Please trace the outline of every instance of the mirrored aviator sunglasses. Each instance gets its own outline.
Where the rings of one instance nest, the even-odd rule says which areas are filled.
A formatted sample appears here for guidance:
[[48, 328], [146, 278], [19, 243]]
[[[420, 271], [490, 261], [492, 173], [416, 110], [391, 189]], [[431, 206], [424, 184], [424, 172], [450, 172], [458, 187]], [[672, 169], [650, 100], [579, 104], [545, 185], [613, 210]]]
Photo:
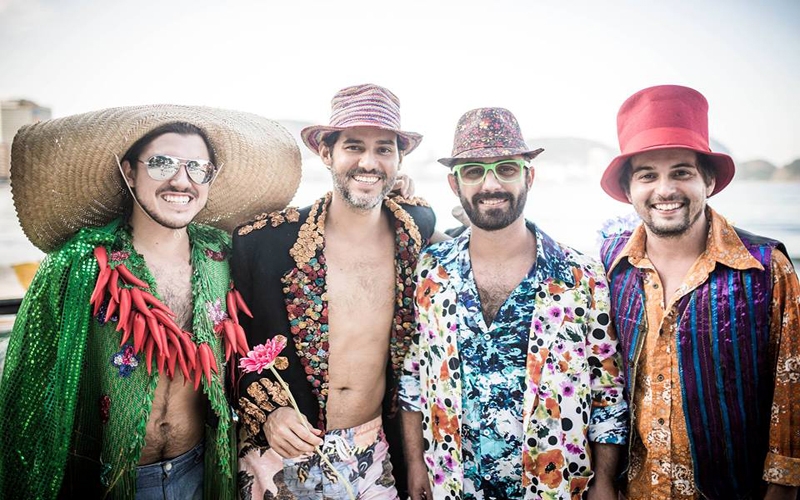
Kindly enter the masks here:
[[499, 182], [510, 183], [518, 181], [523, 178], [523, 172], [527, 165], [527, 161], [520, 159], [505, 159], [492, 163], [465, 163], [456, 165], [453, 169], [455, 174], [464, 185], [475, 185], [483, 182], [488, 172], [492, 171]]
[[181, 166], [185, 166], [188, 175], [192, 182], [200, 185], [209, 183], [214, 177], [217, 167], [209, 160], [188, 159], [164, 155], [154, 155], [145, 161], [137, 160], [146, 165], [148, 174], [152, 179], [161, 181], [170, 179], [177, 174]]

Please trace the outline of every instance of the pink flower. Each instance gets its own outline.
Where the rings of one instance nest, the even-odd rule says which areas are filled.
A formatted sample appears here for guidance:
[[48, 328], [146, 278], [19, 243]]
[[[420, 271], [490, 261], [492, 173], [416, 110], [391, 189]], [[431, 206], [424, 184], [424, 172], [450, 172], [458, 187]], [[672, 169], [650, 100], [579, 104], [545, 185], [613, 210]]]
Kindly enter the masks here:
[[273, 338], [268, 340], [263, 344], [254, 346], [253, 350], [249, 351], [246, 357], [240, 359], [239, 367], [245, 372], [256, 372], [260, 374], [264, 369], [271, 368], [279, 354], [285, 347], [287, 343], [286, 337], [282, 335], [278, 335]]

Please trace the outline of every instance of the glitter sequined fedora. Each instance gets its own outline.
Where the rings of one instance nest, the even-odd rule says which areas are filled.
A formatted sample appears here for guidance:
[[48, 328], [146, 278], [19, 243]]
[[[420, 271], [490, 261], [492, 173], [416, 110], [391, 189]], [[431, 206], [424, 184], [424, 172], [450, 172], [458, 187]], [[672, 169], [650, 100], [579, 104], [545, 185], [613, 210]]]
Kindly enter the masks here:
[[540, 148], [532, 150], [528, 147], [523, 138], [520, 127], [515, 117], [508, 109], [493, 107], [491, 108], [479, 108], [468, 111], [459, 119], [456, 128], [451, 157], [442, 158], [438, 160], [441, 164], [450, 167], [464, 159], [477, 160], [487, 158], [520, 155], [529, 160], [534, 158], [544, 150]]
[[262, 213], [284, 208], [291, 200], [298, 187], [301, 175], [299, 148], [292, 135], [277, 122], [252, 114], [216, 108], [169, 105], [152, 105], [107, 109], [40, 122], [22, 127], [13, 141], [10, 175], [13, 200], [23, 230], [32, 243], [46, 253], [55, 250], [82, 227], [104, 225], [123, 213], [130, 202], [130, 195], [116, 163], [140, 137], [160, 126], [180, 121], [194, 125], [206, 132], [221, 170], [210, 189], [206, 206], [194, 220], [228, 231]]
[[331, 113], [330, 124], [326, 126], [322, 125], [305, 127], [301, 132], [301, 137], [306, 146], [316, 154], [319, 154], [319, 146], [325, 136], [333, 132], [355, 127], [374, 127], [395, 132], [405, 154], [412, 152], [422, 142], [422, 135], [414, 132], [402, 131], [400, 125], [400, 103], [398, 97], [386, 88], [372, 84], [362, 84], [345, 88], [337, 92], [331, 102]]
[[701, 93], [688, 87], [673, 85], [662, 85], [644, 89], [631, 96], [622, 104], [617, 117], [618, 136], [621, 154], [612, 160], [601, 178], [601, 185], [604, 191], [616, 200], [626, 203], [630, 203], [620, 182], [620, 177], [629, 158], [639, 153], [656, 150], [675, 148], [688, 149], [705, 155], [715, 170], [715, 186], [712, 196], [727, 186], [733, 178], [735, 171], [735, 166], [731, 157], [725, 154], [712, 152], [709, 146], [708, 121], [708, 102]]

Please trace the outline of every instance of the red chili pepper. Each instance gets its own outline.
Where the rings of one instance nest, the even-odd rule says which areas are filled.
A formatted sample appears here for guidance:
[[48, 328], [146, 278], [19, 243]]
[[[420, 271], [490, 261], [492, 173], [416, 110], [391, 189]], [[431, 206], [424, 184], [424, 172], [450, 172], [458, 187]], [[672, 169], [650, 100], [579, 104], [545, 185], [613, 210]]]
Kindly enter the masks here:
[[224, 344], [224, 348], [225, 360], [226, 362], [230, 361], [231, 355], [233, 351], [232, 350], [231, 343], [226, 341]]
[[137, 277], [123, 264], [118, 264], [115, 268], [119, 273], [122, 278], [126, 283], [130, 285], [134, 285], [145, 289], [149, 289], [149, 285], [145, 282]]
[[118, 304], [114, 297], [110, 297], [105, 315], [105, 321], [108, 322], [112, 319], [111, 318], [117, 310], [117, 306]]
[[178, 359], [180, 366], [181, 371], [183, 374], [184, 379], [183, 383], [184, 387], [186, 383], [191, 377], [190, 372], [185, 359], [185, 355], [178, 355]]
[[186, 356], [187, 362], [189, 363], [192, 370], [196, 369], [197, 365], [197, 347], [192, 341], [189, 334], [183, 331], [179, 337], [183, 345]]
[[123, 335], [120, 343], [120, 347], [126, 343], [130, 336], [131, 330], [126, 324], [123, 330]]
[[198, 353], [200, 360], [200, 366], [206, 378], [208, 384], [212, 383], [211, 382], [211, 364], [209, 358], [209, 349], [208, 344], [204, 343], [198, 347]]
[[218, 373], [218, 367], [216, 357], [214, 353], [208, 344], [204, 344], [208, 347], [206, 347], [207, 351], [207, 355], [209, 359], [211, 371], [214, 373]]
[[130, 289], [132, 303], [140, 313], [148, 317], [153, 317], [153, 316], [143, 298], [142, 293], [140, 289], [134, 287]]
[[119, 296], [120, 307], [119, 308], [119, 320], [117, 326], [116, 331], [123, 329], [128, 325], [128, 321], [130, 317], [131, 305], [131, 300], [130, 293], [128, 289], [122, 288], [124, 289], [120, 289]]
[[152, 337], [148, 337], [145, 348], [146, 362], [146, 366], [148, 375], [152, 375], [152, 357], [155, 344]]
[[[226, 346], [230, 345], [232, 351], [237, 353], [237, 336], [235, 328], [235, 324], [232, 320], [227, 320], [223, 322], [224, 324], [224, 334]], [[226, 361], [230, 359], [230, 356], [226, 355]]]
[[150, 335], [154, 340], [160, 356], [165, 355], [165, 351], [167, 347], [163, 342], [160, 333], [160, 326], [158, 322], [152, 314], [146, 317], [147, 324]]
[[239, 353], [243, 356], [246, 356], [250, 349], [248, 345], [246, 335], [243, 328], [238, 323], [234, 325], [236, 331], [237, 337], [237, 345], [239, 349]]
[[195, 370], [194, 381], [194, 390], [197, 391], [200, 385], [201, 378], [202, 372], [199, 368]]
[[137, 354], [139, 353], [145, 342], [145, 338], [146, 322], [145, 316], [137, 312], [134, 312], [133, 321], [134, 352]]
[[238, 323], [238, 316], [235, 295], [232, 291], [229, 291], [226, 296], [226, 300], [227, 310], [228, 315], [233, 321]]
[[118, 284], [119, 276], [119, 272], [115, 269], [113, 269], [109, 278], [108, 285], [108, 289], [111, 297], [113, 297], [118, 303], [120, 299], [119, 296], [119, 288]]
[[102, 302], [104, 291], [111, 273], [110, 268], [106, 267], [100, 269], [95, 287], [90, 297], [90, 304], [95, 304], [93, 315], [96, 315]]
[[253, 315], [243, 298], [241, 294], [238, 290], [234, 289], [233, 288], [233, 292], [235, 296], [237, 305], [238, 305], [238, 309], [245, 313], [245, 314], [251, 318], [253, 318]]
[[170, 379], [174, 378], [175, 367], [178, 356], [177, 350], [173, 347], [175, 346], [170, 346], [168, 350], [170, 356], [167, 363], [167, 373]]
[[158, 319], [160, 323], [164, 325], [167, 330], [171, 331], [177, 334], [181, 332], [180, 327], [175, 323], [173, 319], [166, 314], [163, 310], [154, 308], [150, 310], [153, 315]]
[[108, 258], [107, 249], [103, 246], [99, 246], [94, 248], [94, 255], [101, 270], [108, 266]]
[[153, 307], [161, 310], [171, 317], [176, 317], [176, 314], [166, 305], [150, 293], [146, 291], [141, 292], [142, 297], [146, 303], [152, 305]]
[[156, 355], [157, 359], [157, 369], [159, 374], [163, 376], [168, 375], [165, 371], [165, 365], [167, 360], [166, 356], [161, 353], [157, 353]]

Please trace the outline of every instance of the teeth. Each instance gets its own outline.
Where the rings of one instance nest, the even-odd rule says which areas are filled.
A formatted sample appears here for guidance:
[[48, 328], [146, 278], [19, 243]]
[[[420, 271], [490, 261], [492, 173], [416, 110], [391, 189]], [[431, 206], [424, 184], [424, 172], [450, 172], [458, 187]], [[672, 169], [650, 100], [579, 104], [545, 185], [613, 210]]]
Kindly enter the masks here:
[[166, 202], [176, 204], [188, 204], [191, 198], [187, 195], [173, 195], [167, 194], [162, 197]]
[[662, 203], [660, 204], [654, 204], [654, 208], [658, 210], [665, 211], [673, 210], [677, 209], [681, 207], [681, 203]]
[[356, 181], [369, 184], [373, 184], [379, 181], [379, 177], [377, 176], [363, 175], [354, 175], [353, 177]]
[[504, 199], [486, 199], [481, 201], [481, 203], [489, 205], [496, 205], [501, 203], [505, 201]]

